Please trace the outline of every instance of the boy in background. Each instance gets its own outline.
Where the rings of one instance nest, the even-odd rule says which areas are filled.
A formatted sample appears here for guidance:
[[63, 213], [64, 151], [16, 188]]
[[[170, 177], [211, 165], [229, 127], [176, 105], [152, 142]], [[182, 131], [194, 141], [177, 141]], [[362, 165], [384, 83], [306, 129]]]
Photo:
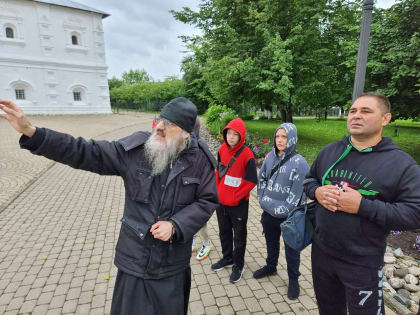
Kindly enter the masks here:
[[250, 191], [254, 188], [257, 183], [257, 175], [255, 159], [251, 149], [244, 145], [246, 134], [246, 127], [242, 119], [236, 118], [228, 123], [223, 130], [223, 136], [224, 142], [218, 150], [218, 167], [216, 170], [216, 180], [220, 206], [216, 209], [223, 257], [216, 263], [211, 266], [212, 271], [218, 271], [224, 268], [233, 266], [230, 281], [234, 283], [238, 282], [241, 278], [244, 271], [244, 259], [246, 246], [247, 230], [247, 225]]
[[[200, 248], [197, 239], [197, 235], [198, 234], [194, 235], [192, 246], [192, 253], [197, 252], [196, 259], [200, 261], [205, 260], [208, 256], [212, 248], [211, 242], [209, 238], [208, 232], [207, 223], [199, 230], [200, 237], [203, 243]], [[208, 146], [204, 139], [200, 137], [200, 129], [201, 125], [200, 120], [197, 116], [194, 128], [194, 132], [198, 140], [199, 146], [203, 148], [204, 147], [209, 151]], [[209, 157], [211, 157], [210, 161], [215, 170], [217, 166], [216, 159], [210, 153]]]

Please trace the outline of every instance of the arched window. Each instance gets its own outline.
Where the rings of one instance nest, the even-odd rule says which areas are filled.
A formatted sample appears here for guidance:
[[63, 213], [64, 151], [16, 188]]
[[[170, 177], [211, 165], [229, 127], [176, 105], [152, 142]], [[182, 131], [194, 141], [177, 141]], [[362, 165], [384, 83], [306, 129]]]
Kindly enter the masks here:
[[27, 104], [31, 102], [32, 102], [33, 96], [33, 88], [31, 84], [28, 82], [23, 80], [19, 80], [11, 82], [9, 84], [11, 91], [14, 91], [15, 95], [15, 99], [19, 104], [23, 104], [23, 103]]
[[78, 84], [71, 86], [68, 91], [69, 98], [70, 97], [72, 97], [73, 105], [83, 106], [87, 104], [88, 102], [88, 92], [87, 94], [88, 89], [84, 85], [80, 84]]
[[6, 27], [5, 31], [6, 33], [6, 38], [14, 38], [15, 36], [14, 37], [14, 32], [13, 28], [9, 27]]
[[72, 35], [72, 44], [75, 45], [79, 45], [79, 43], [77, 35]]
[[74, 90], [73, 93], [74, 101], [77, 102], [81, 102], [82, 100], [82, 92], [79, 90]]
[[25, 89], [23, 88], [16, 88], [15, 90], [16, 100], [24, 100], [26, 99], [25, 94]]

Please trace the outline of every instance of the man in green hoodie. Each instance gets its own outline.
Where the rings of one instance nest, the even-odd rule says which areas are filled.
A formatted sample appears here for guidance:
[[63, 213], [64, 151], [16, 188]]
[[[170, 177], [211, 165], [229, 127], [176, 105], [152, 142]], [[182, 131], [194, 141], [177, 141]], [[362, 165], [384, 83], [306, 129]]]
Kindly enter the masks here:
[[306, 179], [316, 179], [305, 183], [305, 192], [311, 198], [317, 200], [316, 217], [316, 227], [312, 248], [312, 269], [314, 288], [320, 314], [347, 315], [347, 308], [350, 315], [373, 315], [384, 314], [384, 307], [382, 291], [382, 270], [387, 236], [391, 230], [407, 230], [420, 228], [420, 168], [412, 157], [402, 151], [390, 138], [382, 137], [383, 128], [391, 121], [390, 104], [386, 97], [377, 93], [364, 93], [356, 99], [349, 111], [347, 126], [349, 134], [340, 141], [329, 144], [321, 151], [311, 167]]

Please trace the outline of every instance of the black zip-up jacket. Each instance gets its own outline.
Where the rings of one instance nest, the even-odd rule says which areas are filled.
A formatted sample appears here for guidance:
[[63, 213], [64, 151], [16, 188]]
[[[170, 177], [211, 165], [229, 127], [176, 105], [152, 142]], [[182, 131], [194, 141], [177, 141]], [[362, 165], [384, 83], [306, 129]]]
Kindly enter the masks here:
[[386, 247], [386, 238], [391, 230], [408, 230], [420, 228], [420, 168], [412, 157], [405, 153], [389, 138], [384, 138], [374, 147], [360, 151], [353, 147], [349, 137], [343, 137], [341, 141], [329, 144], [321, 151], [313, 164], [307, 177], [317, 180], [305, 184], [305, 192], [311, 199], [315, 199], [315, 190], [321, 185], [336, 185], [340, 187], [345, 183], [362, 194], [362, 200], [357, 215], [351, 214], [339, 211], [333, 212], [326, 209], [319, 204], [316, 209], [316, 226], [314, 240], [326, 253], [354, 264], [373, 267], [379, 267], [383, 265], [383, 258]]
[[[209, 159], [211, 155], [207, 147], [199, 146], [195, 135], [191, 133], [191, 146], [183, 151], [168, 173], [166, 182], [158, 193], [161, 197], [159, 205], [151, 203], [151, 186], [155, 187], [151, 173], [151, 168], [144, 157], [144, 144], [151, 134], [147, 132], [139, 132], [114, 142], [92, 140], [88, 141], [44, 128], [37, 128], [33, 138], [22, 136], [20, 140], [21, 147], [28, 149], [33, 153], [68, 165], [74, 168], [81, 169], [103, 175], [117, 175], [122, 177], [125, 185], [125, 206], [119, 238], [116, 248], [115, 263], [118, 268], [127, 273], [145, 279], [156, 279], [168, 277], [186, 269], [190, 263], [192, 237], [208, 220], [218, 204], [214, 168]], [[160, 220], [169, 220], [174, 223], [176, 231], [173, 243], [156, 240], [150, 232], [151, 225]]]

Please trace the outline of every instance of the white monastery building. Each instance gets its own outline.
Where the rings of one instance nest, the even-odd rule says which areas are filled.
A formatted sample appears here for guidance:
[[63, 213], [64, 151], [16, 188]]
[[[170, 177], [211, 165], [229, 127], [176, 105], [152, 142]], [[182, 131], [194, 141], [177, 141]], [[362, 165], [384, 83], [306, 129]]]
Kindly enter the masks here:
[[111, 113], [104, 44], [104, 35], [102, 21], [109, 14], [69, 0], [0, 0], [0, 98], [14, 100], [28, 114], [78, 114]]

